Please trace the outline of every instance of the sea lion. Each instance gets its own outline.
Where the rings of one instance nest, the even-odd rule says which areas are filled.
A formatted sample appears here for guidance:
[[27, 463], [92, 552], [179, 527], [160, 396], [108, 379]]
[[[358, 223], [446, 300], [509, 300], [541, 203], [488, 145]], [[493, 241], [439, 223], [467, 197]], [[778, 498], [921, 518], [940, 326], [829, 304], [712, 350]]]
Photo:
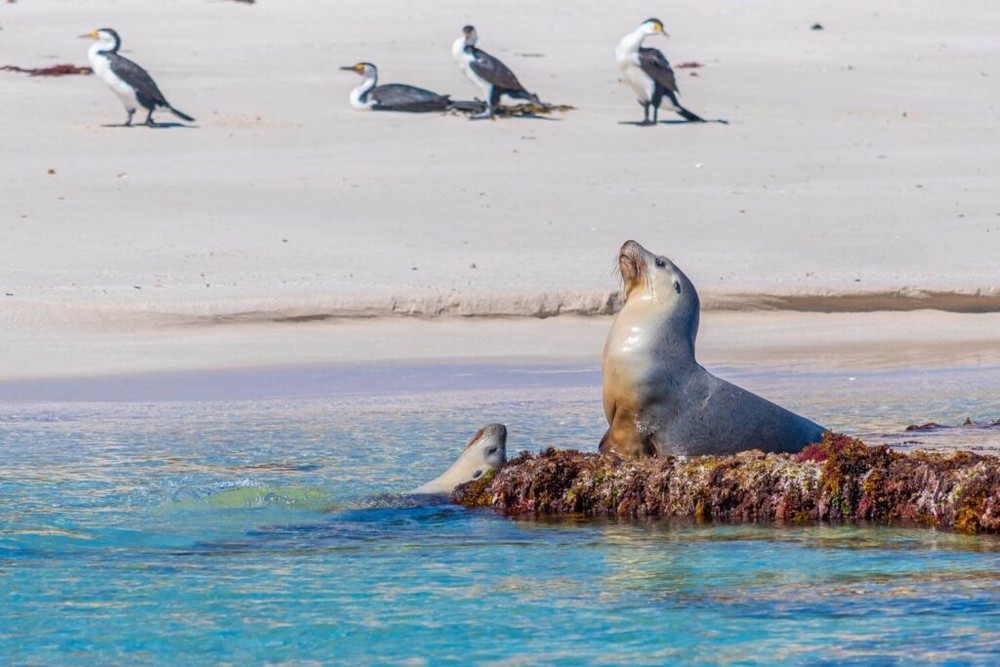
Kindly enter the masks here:
[[600, 442], [600, 452], [614, 452], [628, 458], [663, 455], [721, 455], [754, 448], [769, 452], [797, 452], [807, 445], [821, 440], [825, 428], [709, 373], [695, 360], [695, 342], [699, 321], [700, 302], [693, 284], [668, 258], [652, 254], [635, 241], [627, 241], [619, 250], [618, 265], [624, 285], [625, 304], [615, 318], [603, 351], [603, 404], [609, 428]]
[[479, 478], [488, 471], [497, 469], [506, 463], [506, 449], [507, 429], [503, 424], [493, 423], [482, 428], [470, 439], [457, 461], [446, 471], [438, 477], [409, 492], [414, 495], [431, 494], [449, 494], [459, 485]]

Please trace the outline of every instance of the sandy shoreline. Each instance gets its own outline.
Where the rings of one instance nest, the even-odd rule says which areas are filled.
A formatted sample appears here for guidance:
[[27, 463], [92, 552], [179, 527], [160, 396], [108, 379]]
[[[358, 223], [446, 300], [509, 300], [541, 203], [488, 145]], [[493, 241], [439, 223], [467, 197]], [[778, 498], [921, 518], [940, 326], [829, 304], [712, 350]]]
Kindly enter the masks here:
[[[641, 111], [621, 84], [610, 54], [616, 41], [651, 12], [643, 3], [465, 3], [259, 2], [255, 4], [175, 0], [167, 4], [28, 0], [0, 6], [0, 65], [84, 64], [87, 44], [75, 36], [104, 24], [120, 30], [127, 54], [151, 70], [171, 102], [198, 118], [197, 128], [153, 131], [104, 127], [124, 117], [117, 99], [94, 77], [35, 78], [0, 72], [4, 97], [18, 103], [0, 105], [0, 221], [0, 377], [7, 379], [358, 360], [472, 357], [592, 358], [599, 352], [607, 317], [614, 307], [616, 248], [629, 237], [671, 256], [695, 283], [709, 312], [702, 330], [703, 358], [828, 359], [841, 352], [849, 363], [937, 363], [945, 357], [996, 363], [1000, 312], [1000, 175], [997, 171], [1000, 45], [988, 28], [1000, 20], [1000, 6], [980, 0], [952, 7], [916, 8], [910, 3], [779, 2], [725, 8], [680, 1], [663, 17], [673, 38], [656, 42], [677, 63], [696, 60], [706, 66], [681, 74], [682, 98], [691, 109], [730, 125], [630, 127]], [[476, 94], [451, 60], [448, 45], [467, 21], [478, 25], [482, 46], [504, 59], [544, 99], [577, 107], [552, 119], [472, 123], [458, 116], [358, 113], [346, 104], [353, 77], [335, 68], [364, 59], [378, 63], [386, 81], [406, 81], [464, 98]], [[806, 311], [793, 320], [790, 313], [726, 313], [730, 310]], [[713, 341], [712, 317], [731, 333]], [[864, 315], [823, 315], [827, 311], [875, 311]]]
[[[0, 349], [0, 367], [5, 368], [1, 382], [37, 378], [67, 378], [178, 371], [244, 369], [329, 364], [428, 361], [522, 361], [538, 363], [573, 362], [597, 368], [612, 317], [561, 316], [550, 318], [385, 318], [290, 322], [238, 322], [194, 325], [184, 321], [124, 326], [119, 321], [53, 326], [46, 322], [31, 326], [4, 326], [7, 345]], [[873, 368], [1000, 367], [1000, 314], [961, 314], [932, 311], [866, 313], [749, 313], [712, 311], [703, 315], [698, 341], [698, 359], [706, 365], [724, 364], [792, 370], [869, 369]]]

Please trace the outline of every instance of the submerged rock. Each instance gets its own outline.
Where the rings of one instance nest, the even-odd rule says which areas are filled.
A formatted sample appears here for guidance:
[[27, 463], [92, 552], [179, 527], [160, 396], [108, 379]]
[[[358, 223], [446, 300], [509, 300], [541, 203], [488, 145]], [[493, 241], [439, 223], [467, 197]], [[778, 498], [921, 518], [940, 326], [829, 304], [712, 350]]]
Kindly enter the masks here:
[[924, 525], [970, 533], [1000, 533], [1000, 457], [960, 452], [951, 454], [895, 452], [885, 446], [870, 447], [855, 438], [828, 433], [821, 444], [813, 445], [794, 455], [751, 451], [729, 456], [669, 457], [632, 461], [598, 454], [550, 449], [540, 454], [521, 453], [488, 478], [459, 486], [452, 495], [453, 502], [469, 507], [489, 507], [507, 516], [582, 515], [592, 517], [692, 517], [697, 520], [803, 523], [847, 521]]

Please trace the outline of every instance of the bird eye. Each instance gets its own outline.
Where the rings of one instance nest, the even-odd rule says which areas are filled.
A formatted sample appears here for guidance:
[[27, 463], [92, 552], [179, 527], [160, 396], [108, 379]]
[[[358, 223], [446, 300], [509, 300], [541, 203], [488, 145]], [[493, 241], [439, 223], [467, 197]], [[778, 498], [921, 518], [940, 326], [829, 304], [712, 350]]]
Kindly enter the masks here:
[[674, 281], [673, 286], [676, 293], [679, 294], [682, 292], [681, 287], [678, 281]]
[[664, 268], [666, 267], [666, 263], [665, 259], [661, 257], [657, 257], [655, 260], [655, 265], [659, 268]]

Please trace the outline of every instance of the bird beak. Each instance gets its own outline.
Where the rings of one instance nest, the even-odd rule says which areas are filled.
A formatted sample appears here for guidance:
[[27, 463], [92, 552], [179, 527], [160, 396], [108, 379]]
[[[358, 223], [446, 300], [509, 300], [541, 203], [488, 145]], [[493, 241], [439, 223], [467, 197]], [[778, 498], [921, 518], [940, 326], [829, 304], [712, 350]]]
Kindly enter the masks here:
[[354, 66], [342, 66], [338, 69], [345, 71], [356, 71], [356, 67]]
[[85, 34], [79, 35], [79, 38], [83, 39], [87, 39], [98, 40], [98, 34], [96, 30]]

